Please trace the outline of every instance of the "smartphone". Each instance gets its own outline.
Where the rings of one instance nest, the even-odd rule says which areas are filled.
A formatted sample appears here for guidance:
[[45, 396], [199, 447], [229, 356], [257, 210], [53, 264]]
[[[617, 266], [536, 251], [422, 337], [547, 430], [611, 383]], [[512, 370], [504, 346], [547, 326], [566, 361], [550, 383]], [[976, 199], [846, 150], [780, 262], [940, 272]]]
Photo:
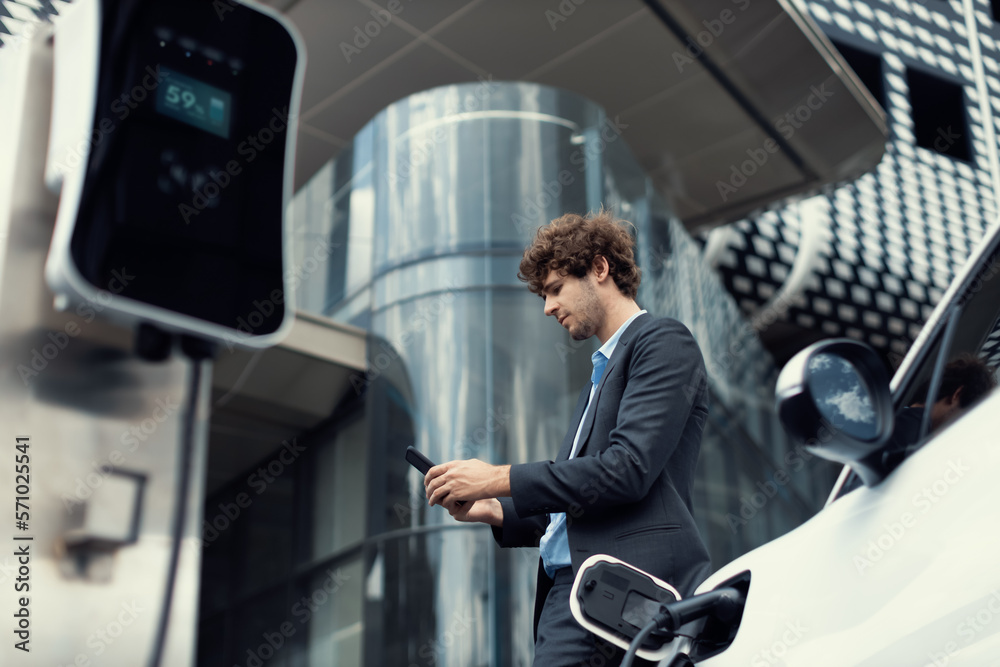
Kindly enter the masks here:
[[408, 446], [405, 456], [406, 460], [425, 476], [430, 468], [436, 465], [418, 450], [412, 446]]
[[[422, 474], [426, 475], [430, 468], [436, 465], [418, 450], [412, 446], [408, 446], [405, 455], [406, 460]], [[455, 504], [462, 507], [466, 502], [460, 501]]]

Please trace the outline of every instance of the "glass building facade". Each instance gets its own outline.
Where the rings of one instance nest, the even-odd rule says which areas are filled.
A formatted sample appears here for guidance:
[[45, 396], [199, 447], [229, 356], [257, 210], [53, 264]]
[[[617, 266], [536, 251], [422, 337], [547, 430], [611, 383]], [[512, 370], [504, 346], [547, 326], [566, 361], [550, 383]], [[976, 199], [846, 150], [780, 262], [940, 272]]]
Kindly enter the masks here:
[[[198, 664], [364, 665], [446, 665], [457, 667], [530, 664], [532, 615], [537, 549], [499, 550], [486, 526], [455, 523], [442, 508], [427, 508], [421, 478], [402, 458], [409, 444], [436, 461], [473, 457], [499, 464], [552, 459], [566, 431], [579, 390], [589, 380], [595, 340], [576, 342], [542, 313], [542, 302], [516, 278], [520, 256], [536, 228], [567, 212], [584, 213], [604, 205], [635, 224], [644, 278], [638, 302], [655, 315], [676, 317], [692, 329], [705, 355], [713, 397], [696, 481], [696, 514], [716, 567], [801, 523], [821, 506], [835, 469], [790, 447], [772, 413], [776, 368], [728, 293], [619, 137], [617, 125], [595, 104], [567, 92], [533, 84], [484, 82], [438, 88], [411, 96], [383, 110], [297, 194], [293, 210], [299, 307], [370, 331], [368, 371], [355, 379], [353, 395], [322, 427], [301, 437], [305, 450], [295, 472], [266, 487], [244, 511], [255, 515], [206, 545]], [[209, 514], [231, 502], [247, 480], [240, 477], [205, 503]], [[288, 645], [269, 649], [268, 637]]]

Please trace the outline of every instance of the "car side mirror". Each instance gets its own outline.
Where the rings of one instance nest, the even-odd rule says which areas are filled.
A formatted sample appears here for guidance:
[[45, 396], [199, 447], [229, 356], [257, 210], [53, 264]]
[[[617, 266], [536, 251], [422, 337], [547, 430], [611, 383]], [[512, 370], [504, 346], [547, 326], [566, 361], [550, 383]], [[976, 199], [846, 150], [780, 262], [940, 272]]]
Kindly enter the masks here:
[[847, 339], [834, 339], [813, 344], [795, 355], [783, 368], [777, 381], [776, 396], [778, 416], [789, 435], [809, 451], [825, 459], [847, 465], [857, 472], [868, 487], [878, 484], [889, 473], [882, 460], [881, 449], [893, 434], [894, 420], [888, 372], [877, 354], [868, 345]]

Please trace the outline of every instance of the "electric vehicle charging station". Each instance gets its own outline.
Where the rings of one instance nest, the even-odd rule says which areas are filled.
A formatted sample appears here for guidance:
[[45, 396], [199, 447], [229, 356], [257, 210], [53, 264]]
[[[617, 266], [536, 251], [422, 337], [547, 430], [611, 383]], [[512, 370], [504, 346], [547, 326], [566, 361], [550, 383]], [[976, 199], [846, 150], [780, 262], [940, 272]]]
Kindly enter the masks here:
[[38, 34], [1, 65], [18, 103], [7, 124], [15, 146], [1, 158], [13, 181], [0, 209], [0, 417], [11, 465], [0, 466], [0, 488], [17, 497], [22, 520], [8, 529], [0, 562], [0, 611], [9, 623], [4, 654], [20, 665], [186, 665], [194, 662], [201, 551], [201, 525], [213, 343], [259, 348], [275, 344], [290, 327], [293, 309], [284, 278], [289, 252], [284, 233], [305, 52], [295, 31], [277, 12], [249, 1], [81, 0], [73, 4], [54, 35]]
[[89, 29], [75, 31], [64, 44], [56, 37], [56, 95], [46, 183], [62, 190], [58, 219], [45, 275], [61, 306], [94, 299], [101, 289], [117, 293], [107, 312], [122, 322], [150, 321], [167, 330], [253, 347], [271, 346], [290, 328], [292, 308], [283, 277], [291, 252], [282, 239], [282, 219], [291, 197], [295, 130], [305, 51], [289, 22], [276, 14], [238, 3], [116, 1], [86, 3], [76, 10]]

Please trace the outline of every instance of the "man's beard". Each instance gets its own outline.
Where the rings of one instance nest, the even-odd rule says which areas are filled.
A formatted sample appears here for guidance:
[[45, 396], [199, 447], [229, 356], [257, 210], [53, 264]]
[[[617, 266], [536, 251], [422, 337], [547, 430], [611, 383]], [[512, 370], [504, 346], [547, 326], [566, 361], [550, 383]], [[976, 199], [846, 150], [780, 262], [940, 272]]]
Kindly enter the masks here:
[[575, 315], [577, 325], [574, 330], [570, 330], [571, 337], [575, 340], [586, 340], [595, 334], [601, 323], [603, 312], [595, 289], [588, 279], [584, 278], [582, 286], [583, 297]]

